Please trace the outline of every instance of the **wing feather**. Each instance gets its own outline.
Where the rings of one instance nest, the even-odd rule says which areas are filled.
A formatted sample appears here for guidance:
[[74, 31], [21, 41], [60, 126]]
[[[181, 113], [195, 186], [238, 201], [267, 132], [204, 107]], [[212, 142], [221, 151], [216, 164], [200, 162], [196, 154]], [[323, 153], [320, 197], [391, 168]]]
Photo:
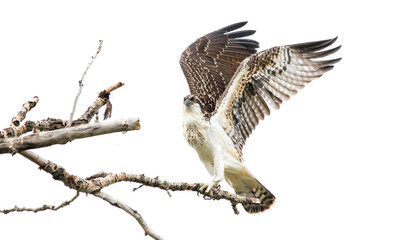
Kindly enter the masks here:
[[335, 63], [339, 62], [341, 58], [326, 60], [319, 60], [319, 58], [328, 56], [338, 51], [342, 46], [338, 46], [330, 49], [326, 49], [335, 42], [337, 38], [284, 46], [276, 47], [254, 54], [248, 57], [241, 63], [223, 94], [219, 98], [214, 114], [224, 118], [231, 125], [229, 135], [232, 136], [232, 140], [240, 154], [246, 140], [257, 125], [265, 116], [270, 114], [269, 104], [273, 108], [278, 109], [284, 100], [289, 100], [291, 95], [294, 95], [307, 84], [333, 68]]
[[208, 34], [198, 39], [188, 47], [182, 54], [180, 60], [180, 64], [188, 83], [191, 94], [197, 96], [203, 102], [202, 110], [210, 115], [215, 108], [217, 99], [223, 94], [233, 75], [242, 61], [247, 57], [256, 52], [259, 45], [256, 41], [249, 39], [241, 38], [249, 36], [256, 32], [252, 30], [248, 30], [234, 31], [244, 26], [248, 22], [242, 22], [230, 25]]

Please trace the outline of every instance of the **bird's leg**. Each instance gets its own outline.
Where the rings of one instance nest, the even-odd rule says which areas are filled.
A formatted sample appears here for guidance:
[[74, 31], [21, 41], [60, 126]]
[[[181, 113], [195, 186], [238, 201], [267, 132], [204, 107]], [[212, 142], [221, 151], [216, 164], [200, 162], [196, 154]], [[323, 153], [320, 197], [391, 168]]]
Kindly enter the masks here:
[[214, 174], [211, 182], [207, 183], [202, 183], [202, 185], [200, 189], [201, 192], [204, 191], [207, 193], [211, 192], [210, 191], [213, 187], [217, 187], [219, 185], [220, 181], [222, 181], [224, 177], [224, 166], [223, 161], [221, 156], [218, 156], [214, 158]]

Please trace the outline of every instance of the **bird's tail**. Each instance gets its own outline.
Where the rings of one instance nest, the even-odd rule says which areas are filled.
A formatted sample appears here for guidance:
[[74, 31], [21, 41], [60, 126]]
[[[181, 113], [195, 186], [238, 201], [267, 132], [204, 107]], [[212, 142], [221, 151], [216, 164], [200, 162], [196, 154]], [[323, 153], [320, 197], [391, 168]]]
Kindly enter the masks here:
[[275, 196], [256, 179], [256, 178], [246, 171], [246, 173], [239, 176], [229, 175], [226, 176], [226, 180], [234, 189], [236, 193], [241, 196], [251, 197], [259, 199], [260, 203], [253, 203], [243, 204], [244, 209], [249, 213], [259, 213], [264, 211], [270, 208], [273, 204], [275, 200]]

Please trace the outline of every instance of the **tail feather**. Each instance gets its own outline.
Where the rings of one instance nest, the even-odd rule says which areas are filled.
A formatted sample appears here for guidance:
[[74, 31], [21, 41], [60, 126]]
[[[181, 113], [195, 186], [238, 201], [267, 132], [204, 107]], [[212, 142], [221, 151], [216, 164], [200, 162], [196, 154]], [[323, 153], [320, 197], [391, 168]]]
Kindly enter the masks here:
[[242, 204], [244, 209], [249, 213], [259, 213], [264, 211], [270, 208], [273, 204], [275, 200], [275, 196], [266, 188], [254, 177], [250, 174], [246, 174], [239, 176], [234, 176], [226, 177], [227, 182], [233, 187], [236, 193], [241, 196], [252, 197], [259, 199], [260, 203], [254, 203]]
[[262, 212], [270, 208], [273, 204], [275, 200], [275, 196], [266, 188], [259, 182], [255, 179], [256, 183], [258, 184], [254, 186], [245, 193], [240, 194], [240, 195], [258, 198], [260, 201], [260, 203], [255, 203], [243, 204], [244, 209], [249, 213], [257, 213]]

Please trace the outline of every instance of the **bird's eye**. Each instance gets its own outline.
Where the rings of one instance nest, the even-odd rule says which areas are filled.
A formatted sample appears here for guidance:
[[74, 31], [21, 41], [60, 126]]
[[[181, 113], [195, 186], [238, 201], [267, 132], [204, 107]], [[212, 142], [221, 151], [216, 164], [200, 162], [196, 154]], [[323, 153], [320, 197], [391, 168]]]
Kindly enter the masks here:
[[192, 101], [195, 102], [197, 101], [196, 98], [193, 98]]
[[186, 99], [184, 97], [183, 102], [184, 104], [186, 100]]

